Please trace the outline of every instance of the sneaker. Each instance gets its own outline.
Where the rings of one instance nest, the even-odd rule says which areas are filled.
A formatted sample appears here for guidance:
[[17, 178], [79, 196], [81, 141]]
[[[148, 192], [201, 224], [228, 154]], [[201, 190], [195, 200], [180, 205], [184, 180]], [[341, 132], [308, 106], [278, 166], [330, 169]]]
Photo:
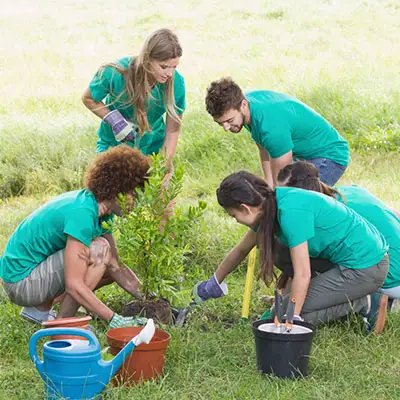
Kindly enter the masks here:
[[42, 311], [35, 307], [23, 307], [20, 313], [20, 316], [26, 320], [30, 322], [35, 323], [42, 324], [42, 322], [56, 319], [57, 315], [57, 311], [50, 309], [51, 310]]
[[390, 311], [391, 312], [395, 313], [400, 311], [400, 303], [399, 299], [395, 298], [397, 299], [390, 299], [392, 300], [391, 304]]
[[375, 292], [370, 295], [368, 295], [369, 311], [364, 315], [363, 320], [365, 324], [367, 331], [371, 333], [379, 334], [383, 332], [385, 326], [386, 320], [388, 301], [388, 296], [382, 294], [378, 292]]
[[57, 311], [56, 311], [52, 309], [49, 310], [49, 315], [47, 320], [50, 321], [55, 320], [57, 317]]
[[393, 307], [395, 299], [394, 299], [390, 297], [388, 298], [387, 311], [390, 312], [392, 311], [392, 307]]

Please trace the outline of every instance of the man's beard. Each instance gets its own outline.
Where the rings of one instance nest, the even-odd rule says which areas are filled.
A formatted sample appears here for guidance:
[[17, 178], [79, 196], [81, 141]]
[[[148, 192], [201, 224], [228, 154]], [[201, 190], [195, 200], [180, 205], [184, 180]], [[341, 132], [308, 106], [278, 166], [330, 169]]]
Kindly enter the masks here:
[[243, 129], [244, 123], [244, 115], [241, 111], [240, 113], [241, 117], [241, 121], [242, 121], [240, 125], [236, 125], [233, 127], [234, 129], [233, 131], [231, 127], [230, 131], [233, 133], [238, 133]]

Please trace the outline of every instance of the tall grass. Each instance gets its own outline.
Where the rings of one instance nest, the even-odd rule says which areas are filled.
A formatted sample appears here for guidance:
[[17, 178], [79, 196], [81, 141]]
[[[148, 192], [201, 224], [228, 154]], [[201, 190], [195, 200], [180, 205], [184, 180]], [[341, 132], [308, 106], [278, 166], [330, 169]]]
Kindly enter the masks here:
[[[193, 234], [193, 251], [183, 288], [188, 297], [194, 280], [210, 276], [226, 252], [242, 237], [243, 229], [226, 216], [215, 200], [215, 190], [222, 178], [234, 170], [245, 169], [260, 173], [257, 148], [247, 134], [224, 133], [204, 111], [204, 95], [210, 82], [223, 76], [231, 75], [244, 89], [264, 88], [294, 94], [322, 114], [350, 141], [353, 161], [340, 184], [356, 183], [369, 189], [392, 206], [400, 208], [398, 185], [400, 174], [399, 147], [400, 83], [397, 72], [400, 61], [400, 5], [394, 0], [283, 0], [255, 0], [251, 2], [177, 0], [173, 2], [139, 0], [112, 2], [84, 1], [16, 0], [1, 9], [0, 22], [2, 53], [0, 60], [0, 252], [17, 224], [34, 209], [55, 194], [81, 187], [83, 172], [95, 153], [96, 133], [100, 121], [81, 105], [81, 94], [100, 65], [126, 55], [136, 54], [146, 35], [160, 27], [170, 27], [178, 33], [184, 52], [179, 69], [187, 82], [187, 106], [176, 159], [184, 164], [186, 172], [182, 204], [200, 198], [209, 203], [204, 219]], [[228, 279], [230, 294], [222, 300], [210, 302], [194, 314], [188, 327], [180, 330], [169, 329], [172, 335], [164, 379], [133, 388], [107, 388], [105, 399], [149, 398], [210, 399], [338, 399], [390, 399], [399, 397], [399, 315], [392, 315], [386, 333], [379, 337], [363, 337], [357, 318], [320, 329], [316, 337], [310, 363], [311, 378], [292, 382], [258, 376], [256, 371], [252, 333], [248, 325], [239, 323], [245, 264]], [[23, 399], [42, 399], [41, 383], [28, 358], [26, 344], [35, 328], [18, 317], [19, 308], [9, 303], [0, 287], [0, 398]], [[99, 296], [117, 310], [127, 298], [115, 287], [100, 291]], [[250, 314], [253, 319], [265, 309], [258, 297], [269, 290], [255, 281]], [[105, 324], [95, 322], [96, 333], [104, 346]]]
[[4, 56], [0, 60], [1, 79], [0, 108], [0, 198], [23, 194], [36, 194], [44, 191], [64, 191], [79, 186], [83, 168], [93, 155], [99, 121], [80, 102], [81, 94], [96, 70], [101, 64], [125, 55], [137, 53], [145, 36], [160, 26], [168, 26], [177, 31], [185, 51], [178, 70], [186, 77], [188, 104], [178, 155], [196, 174], [191, 174], [191, 179], [200, 182], [225, 163], [244, 168], [250, 161], [254, 169], [255, 149], [248, 140], [222, 136], [204, 109], [204, 94], [209, 81], [230, 74], [244, 89], [263, 88], [290, 93], [299, 97], [326, 117], [352, 143], [352, 148], [372, 152], [379, 150], [397, 150], [399, 144], [400, 84], [397, 76], [400, 54], [398, 17], [400, 7], [393, 1], [254, 1], [249, 4], [209, 1], [198, 3], [188, 0], [169, 3], [159, 2], [153, 7], [144, 1], [132, 2], [124, 0], [118, 3], [118, 11], [109, 3], [63, 1], [56, 4], [48, 0], [37, 3], [20, 0], [8, 5], [0, 17]]

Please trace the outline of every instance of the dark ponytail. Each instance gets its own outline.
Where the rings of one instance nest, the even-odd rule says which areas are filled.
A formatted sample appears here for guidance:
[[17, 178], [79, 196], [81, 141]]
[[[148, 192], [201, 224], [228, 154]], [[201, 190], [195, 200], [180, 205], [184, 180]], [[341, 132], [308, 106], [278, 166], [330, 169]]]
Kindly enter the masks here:
[[341, 198], [344, 204], [346, 203], [346, 200], [344, 195], [339, 191], [329, 186], [321, 181], [320, 182], [320, 188], [321, 188], [320, 192], [336, 199]]
[[277, 177], [278, 183], [283, 186], [294, 187], [319, 192], [335, 199], [342, 198], [342, 200], [345, 204], [345, 197], [340, 192], [324, 183], [320, 180], [319, 171], [312, 163], [305, 161], [296, 161], [280, 170]]
[[275, 192], [269, 187], [265, 180], [257, 176], [246, 171], [240, 171], [230, 175], [223, 180], [220, 186], [217, 190], [217, 198], [220, 205], [225, 208], [239, 208], [241, 204], [256, 207], [261, 205], [263, 212], [259, 224], [257, 237], [260, 248], [261, 263], [259, 276], [268, 286], [274, 278], [275, 244], [275, 237], [277, 233], [278, 226], [277, 219], [277, 208]]
[[275, 256], [276, 252], [275, 239], [277, 232], [278, 223], [277, 222], [277, 209], [275, 192], [272, 192], [266, 196], [263, 202], [263, 211], [260, 221], [257, 237], [260, 248], [260, 269], [259, 276], [268, 286], [275, 276], [274, 269]]

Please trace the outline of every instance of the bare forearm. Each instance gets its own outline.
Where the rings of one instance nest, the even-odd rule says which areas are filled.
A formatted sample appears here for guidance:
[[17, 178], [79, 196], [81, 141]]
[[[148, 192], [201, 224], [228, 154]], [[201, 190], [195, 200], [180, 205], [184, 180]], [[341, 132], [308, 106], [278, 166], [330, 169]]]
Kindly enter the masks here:
[[262, 164], [262, 166], [264, 177], [268, 184], [273, 190], [275, 185], [274, 182], [274, 178], [272, 173], [271, 166], [269, 161], [263, 161]]
[[217, 269], [215, 274], [218, 281], [220, 283], [225, 279], [227, 275], [228, 275], [237, 268], [240, 263], [244, 260], [248, 253], [251, 249], [247, 252], [240, 251], [234, 247], [228, 254], [224, 259]]
[[116, 283], [123, 289], [130, 294], [134, 294], [135, 295], [139, 294], [141, 284], [139, 280], [133, 271], [128, 267], [121, 264], [117, 266], [116, 265], [109, 267], [107, 272]]
[[87, 90], [82, 97], [82, 101], [85, 106], [92, 112], [97, 116], [102, 119], [111, 111], [103, 102], [98, 102], [94, 101], [90, 94], [90, 91]]
[[293, 161], [292, 156], [292, 151], [289, 151], [289, 152], [277, 158], [271, 158], [270, 161], [270, 167], [271, 175], [274, 185], [276, 184], [278, 175], [281, 170], [288, 165]]
[[271, 170], [270, 159], [269, 155], [266, 149], [264, 149], [261, 145], [257, 144], [257, 146], [259, 150], [259, 154], [261, 165], [263, 171], [264, 177], [268, 184], [271, 188], [274, 188], [274, 181]]
[[256, 244], [257, 242], [257, 233], [250, 229], [249, 230], [239, 243], [232, 249], [224, 259], [217, 269], [216, 273], [216, 277], [219, 283], [223, 281], [227, 275], [237, 268], [237, 267], [244, 259], [249, 253]]
[[271, 159], [270, 162], [270, 175], [274, 186], [275, 186], [279, 172], [284, 166], [286, 166], [281, 163], [276, 161], [276, 159]]
[[[173, 159], [176, 151], [177, 145], [177, 138], [175, 142], [175, 140], [166, 140], [163, 145], [160, 152], [162, 154], [165, 156], [165, 165], [169, 174], [171, 174], [173, 170]], [[176, 134], [179, 135], [179, 133]]]
[[310, 281], [310, 277], [306, 276], [296, 276], [296, 273], [295, 275], [292, 282], [291, 289], [291, 298], [296, 298], [295, 313], [296, 315], [300, 315], [307, 293]]
[[172, 172], [173, 168], [173, 163], [172, 165], [174, 155], [175, 155], [179, 138], [181, 129], [181, 123], [183, 115], [178, 116], [179, 121], [174, 120], [171, 116], [167, 116], [166, 121], [166, 133], [163, 145], [161, 150], [161, 154], [165, 155], [166, 161], [166, 166], [169, 172]]
[[96, 295], [86, 285], [82, 284], [83, 285], [77, 285], [71, 288], [67, 288], [67, 292], [76, 302], [84, 307], [89, 311], [92, 312], [104, 320], [109, 321], [112, 317], [114, 312], [110, 309], [96, 297]]

